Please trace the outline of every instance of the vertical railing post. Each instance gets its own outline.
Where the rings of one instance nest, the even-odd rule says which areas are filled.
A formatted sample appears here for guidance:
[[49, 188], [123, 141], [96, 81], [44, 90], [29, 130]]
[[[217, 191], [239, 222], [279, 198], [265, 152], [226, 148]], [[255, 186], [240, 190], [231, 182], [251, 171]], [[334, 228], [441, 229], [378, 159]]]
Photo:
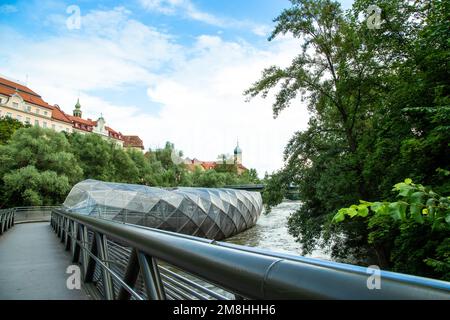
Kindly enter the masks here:
[[14, 226], [15, 222], [15, 209], [13, 209], [12, 212], [12, 214], [11, 227]]
[[65, 243], [65, 250], [68, 251], [70, 250], [72, 238], [72, 231], [73, 233], [72, 224], [72, 220], [68, 218], [67, 217], [66, 229], [65, 240], [64, 245]]
[[65, 221], [66, 218], [63, 216], [61, 216], [60, 230], [60, 234], [61, 242], [65, 241], [64, 240], [64, 235], [65, 229], [64, 231], [65, 225], [64, 227]]
[[138, 254], [138, 259], [144, 282], [148, 299], [151, 300], [165, 300], [166, 298], [163, 284], [160, 276], [158, 267], [156, 261], [153, 257], [147, 257], [144, 253], [140, 252]]
[[88, 266], [89, 256], [88, 249], [89, 251], [88, 234], [87, 227], [83, 225], [80, 225], [81, 230], [80, 231], [81, 240], [82, 248], [82, 259], [83, 275], [86, 275]]
[[[109, 267], [108, 257], [107, 244], [106, 237], [100, 233], [96, 232], [94, 236], [97, 244], [98, 252], [98, 256], [107, 267]], [[107, 300], [114, 300], [114, 293], [113, 284], [110, 273], [104, 268], [102, 268], [102, 273], [105, 298]]]
[[4, 226], [4, 221], [3, 223], [4, 215], [6, 215], [2, 213], [1, 215], [0, 213], [0, 235], [3, 234], [4, 228], [3, 230]]
[[9, 214], [8, 225], [8, 229], [12, 227], [13, 225], [14, 210], [12, 210]]
[[74, 221], [74, 235], [72, 243], [72, 262], [75, 263], [79, 263], [80, 261], [80, 252], [81, 250], [79, 242], [81, 242], [81, 225]]
[[[96, 262], [90, 255], [87, 260], [86, 267], [86, 271], [84, 276], [85, 282], [89, 283], [93, 281], [94, 274], [96, 265]], [[92, 243], [90, 247], [90, 252], [95, 256], [97, 256], [98, 251], [96, 237], [95, 239], [95, 235], [92, 239]], [[86, 236], [86, 242], [88, 238]]]
[[[137, 251], [134, 248], [131, 252], [123, 280], [129, 287], [134, 288], [135, 285], [138, 277], [140, 268], [139, 266], [138, 255]], [[131, 294], [123, 287], [121, 287], [121, 288], [118, 295], [118, 300], [129, 300], [131, 296]]]

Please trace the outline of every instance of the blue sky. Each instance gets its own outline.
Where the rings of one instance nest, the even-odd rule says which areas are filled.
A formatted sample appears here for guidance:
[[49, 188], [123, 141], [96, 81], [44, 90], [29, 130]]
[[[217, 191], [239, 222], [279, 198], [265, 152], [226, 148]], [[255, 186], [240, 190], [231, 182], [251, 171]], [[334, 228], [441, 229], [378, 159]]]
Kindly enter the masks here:
[[[285, 145], [294, 132], [306, 128], [308, 113], [299, 100], [277, 119], [273, 119], [271, 108], [271, 97], [265, 100], [257, 98], [246, 104], [242, 92], [258, 79], [263, 68], [274, 64], [286, 66], [298, 51], [299, 42], [288, 36], [269, 43], [267, 38], [273, 27], [273, 19], [290, 4], [287, 0], [172, 0], [88, 1], [4, 1], [0, 2], [0, 41], [4, 44], [0, 50], [0, 74], [26, 83], [50, 104], [57, 104], [70, 113], [79, 96], [85, 116], [95, 119], [102, 112], [110, 126], [126, 134], [139, 134], [148, 148], [163, 146], [166, 140], [170, 140], [189, 157], [196, 157], [202, 160], [215, 160], [219, 153], [231, 153], [238, 138], [243, 151], [244, 165], [257, 168], [261, 176], [265, 171], [272, 172], [282, 166], [282, 153]], [[73, 6], [80, 10], [80, 24], [73, 28], [77, 16]], [[348, 8], [352, 1], [342, 0], [343, 8]]]

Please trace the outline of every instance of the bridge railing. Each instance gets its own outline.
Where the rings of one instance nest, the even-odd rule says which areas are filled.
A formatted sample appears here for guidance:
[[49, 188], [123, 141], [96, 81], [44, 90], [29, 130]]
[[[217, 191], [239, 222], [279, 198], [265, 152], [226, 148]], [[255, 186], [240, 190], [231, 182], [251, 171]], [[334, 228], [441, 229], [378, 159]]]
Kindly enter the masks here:
[[450, 283], [436, 280], [383, 271], [379, 273], [381, 284], [381, 290], [371, 290], [368, 282], [373, 275], [366, 268], [292, 255], [274, 253], [269, 251], [208, 240], [180, 234], [65, 212], [61, 210], [53, 210], [51, 224], [67, 250], [71, 250], [73, 262], [79, 264], [84, 282], [94, 284], [104, 299], [242, 299], [450, 299]]
[[61, 208], [58, 206], [37, 206], [33, 207], [19, 207], [4, 209], [0, 209], [0, 235], [6, 231], [11, 228], [14, 224], [28, 222], [45, 222], [51, 220], [51, 215], [52, 211]]
[[14, 225], [14, 209], [1, 209], [0, 212], [0, 235], [7, 231], [9, 229]]
[[13, 208], [15, 217], [15, 223], [30, 222], [51, 221], [51, 215], [52, 211], [61, 208], [58, 206], [36, 206], [34, 207], [19, 207]]

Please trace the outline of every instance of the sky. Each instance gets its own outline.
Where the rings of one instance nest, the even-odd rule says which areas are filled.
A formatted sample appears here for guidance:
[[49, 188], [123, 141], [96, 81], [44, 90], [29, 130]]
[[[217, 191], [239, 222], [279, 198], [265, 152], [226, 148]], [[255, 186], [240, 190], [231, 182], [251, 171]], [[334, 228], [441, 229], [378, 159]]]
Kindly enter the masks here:
[[[247, 168], [256, 168], [260, 176], [280, 169], [283, 165], [283, 149], [295, 132], [306, 129], [309, 115], [303, 102], [297, 100], [275, 120], [272, 112], [273, 94], [264, 99], [257, 97], [248, 102], [242, 93], [260, 78], [263, 69], [272, 65], [287, 66], [299, 51], [299, 41], [287, 35], [269, 42], [267, 39], [274, 26], [273, 19], [291, 4], [288, 0], [181, 0], [73, 1], [40, 0], [15, 1], [0, 0], [0, 74], [14, 80], [19, 80], [41, 95], [50, 104], [58, 104], [66, 113], [71, 113], [79, 97], [84, 117], [96, 120], [102, 113], [109, 126], [127, 135], [139, 135], [144, 141], [146, 149], [162, 147], [170, 140], [186, 156], [206, 161], [216, 160], [219, 154], [232, 154], [238, 140], [243, 153], [243, 163]], [[342, 5], [345, 9], [351, 6], [351, 0], [341, 0]]]

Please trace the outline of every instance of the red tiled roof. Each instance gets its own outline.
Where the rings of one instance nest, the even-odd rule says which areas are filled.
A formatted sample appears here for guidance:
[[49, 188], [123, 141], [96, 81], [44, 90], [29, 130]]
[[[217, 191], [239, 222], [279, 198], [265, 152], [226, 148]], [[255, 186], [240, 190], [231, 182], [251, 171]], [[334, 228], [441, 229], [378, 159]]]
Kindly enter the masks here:
[[39, 96], [39, 95], [27, 87], [18, 83], [12, 81], [2, 77], [0, 77], [0, 84], [3, 84], [1, 85], [11, 87], [15, 90], [16, 88], [21, 91], [29, 93], [33, 95]]
[[217, 165], [216, 162], [203, 162], [202, 161], [201, 166], [206, 170], [214, 169], [216, 166]]
[[123, 136], [124, 143], [124, 147], [132, 147], [144, 149], [144, 145], [142, 140], [141, 140], [139, 136]]
[[20, 95], [24, 101], [50, 109], [53, 109], [50, 105], [42, 99], [42, 97], [27, 87], [17, 83], [11, 81], [4, 78], [0, 77], [0, 93], [9, 96], [16, 94]]
[[238, 164], [238, 167], [239, 169], [248, 170], [246, 167], [241, 164]]
[[56, 106], [52, 106], [52, 118], [56, 120], [65, 122], [70, 123], [72, 123], [68, 116], [58, 107], [60, 106], [54, 105]]
[[84, 119], [79, 117], [73, 116], [68, 115], [68, 117], [72, 122], [94, 127], [96, 124], [96, 122], [91, 120]]

